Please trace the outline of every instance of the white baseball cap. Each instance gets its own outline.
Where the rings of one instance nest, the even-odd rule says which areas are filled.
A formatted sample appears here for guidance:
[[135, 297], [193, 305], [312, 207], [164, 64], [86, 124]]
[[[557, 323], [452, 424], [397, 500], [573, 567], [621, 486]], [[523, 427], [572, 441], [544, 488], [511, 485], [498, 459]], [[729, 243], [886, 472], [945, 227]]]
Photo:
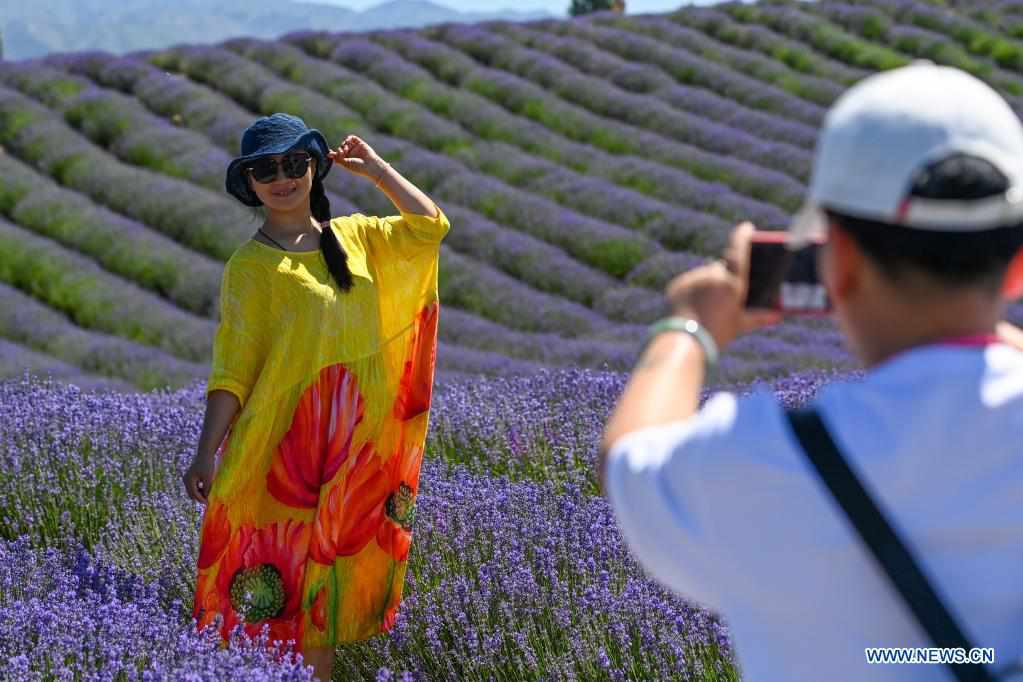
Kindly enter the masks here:
[[[816, 145], [814, 164], [807, 199], [790, 226], [788, 241], [794, 246], [825, 237], [827, 223], [822, 208], [869, 220], [934, 231], [981, 231], [1023, 220], [1023, 125], [1005, 100], [990, 86], [961, 70], [922, 61], [865, 78], [839, 97], [827, 114]], [[989, 161], [1009, 179], [1010, 187], [1004, 194], [975, 200], [944, 200], [909, 197], [914, 175], [927, 165], [957, 153], [965, 153]]]

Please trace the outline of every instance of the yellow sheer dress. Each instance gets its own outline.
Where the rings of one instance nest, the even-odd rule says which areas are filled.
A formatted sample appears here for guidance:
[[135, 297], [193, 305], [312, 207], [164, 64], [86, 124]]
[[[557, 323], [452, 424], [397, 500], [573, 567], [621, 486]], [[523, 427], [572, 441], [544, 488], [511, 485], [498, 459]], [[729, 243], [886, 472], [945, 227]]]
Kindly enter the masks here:
[[336, 287], [320, 251], [288, 252], [251, 240], [238, 247], [224, 267], [220, 302], [221, 310], [207, 392], [219, 389], [234, 393], [242, 405], [217, 455], [217, 468], [202, 521], [193, 614], [200, 629], [221, 615], [223, 644], [238, 623], [253, 637], [268, 623], [272, 640], [294, 640], [297, 650], [363, 639], [392, 627], [401, 598], [411, 541], [419, 474], [428, 423], [437, 344], [439, 244], [451, 226], [438, 207], [438, 218], [406, 213], [384, 218], [357, 214], [333, 219], [329, 224], [346, 254], [355, 284], [347, 293]]

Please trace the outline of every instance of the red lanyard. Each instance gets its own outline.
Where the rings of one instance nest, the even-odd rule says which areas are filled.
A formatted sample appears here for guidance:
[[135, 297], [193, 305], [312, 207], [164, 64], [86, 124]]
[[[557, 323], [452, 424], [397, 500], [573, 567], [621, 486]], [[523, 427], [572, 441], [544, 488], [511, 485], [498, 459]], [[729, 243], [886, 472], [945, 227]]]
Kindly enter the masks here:
[[944, 338], [930, 343], [903, 350], [885, 359], [878, 366], [885, 365], [908, 352], [922, 348], [947, 347], [972, 348], [984, 348], [997, 343], [1005, 343], [998, 335], [993, 334], [984, 334], [964, 335]]
[[967, 335], [945, 338], [936, 342], [937, 345], [946, 345], [958, 347], [984, 347], [1001, 342], [1001, 338], [996, 334], [983, 334]]

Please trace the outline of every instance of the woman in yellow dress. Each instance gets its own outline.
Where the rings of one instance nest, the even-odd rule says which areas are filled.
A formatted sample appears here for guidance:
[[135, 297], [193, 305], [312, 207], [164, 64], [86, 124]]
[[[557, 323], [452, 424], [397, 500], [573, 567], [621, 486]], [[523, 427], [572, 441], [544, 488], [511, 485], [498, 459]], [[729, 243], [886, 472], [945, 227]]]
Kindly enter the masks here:
[[[254, 637], [268, 624], [271, 640], [292, 641], [321, 680], [330, 679], [336, 643], [364, 639], [391, 628], [396, 617], [405, 576], [434, 375], [439, 305], [437, 287], [439, 244], [451, 226], [436, 204], [354, 135], [332, 151], [321, 134], [293, 115], [276, 114], [259, 119], [243, 133], [242, 154], [227, 167], [227, 190], [246, 205], [266, 207], [266, 219], [253, 238], [239, 246], [225, 264], [204, 423], [194, 459], [183, 479], [188, 495], [205, 506], [201, 530], [194, 609], [198, 629], [220, 617], [223, 641], [238, 624]], [[399, 214], [384, 218], [359, 214], [332, 219], [322, 180], [333, 163], [370, 180], [393, 202]]]

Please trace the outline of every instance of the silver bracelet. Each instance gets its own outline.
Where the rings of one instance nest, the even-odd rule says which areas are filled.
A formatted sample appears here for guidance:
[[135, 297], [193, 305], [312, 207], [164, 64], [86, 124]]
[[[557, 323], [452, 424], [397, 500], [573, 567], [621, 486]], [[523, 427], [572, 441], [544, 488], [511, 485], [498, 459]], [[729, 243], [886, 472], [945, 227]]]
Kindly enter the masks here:
[[650, 325], [647, 337], [640, 351], [640, 357], [656, 336], [665, 331], [680, 331], [690, 334], [697, 342], [703, 350], [705, 374], [708, 378], [717, 367], [719, 351], [716, 342], [707, 330], [695, 320], [679, 316], [672, 316], [661, 319]]
[[384, 165], [381, 172], [375, 181], [375, 187], [379, 188], [382, 181], [386, 175], [391, 166], [388, 162], [384, 162]]

